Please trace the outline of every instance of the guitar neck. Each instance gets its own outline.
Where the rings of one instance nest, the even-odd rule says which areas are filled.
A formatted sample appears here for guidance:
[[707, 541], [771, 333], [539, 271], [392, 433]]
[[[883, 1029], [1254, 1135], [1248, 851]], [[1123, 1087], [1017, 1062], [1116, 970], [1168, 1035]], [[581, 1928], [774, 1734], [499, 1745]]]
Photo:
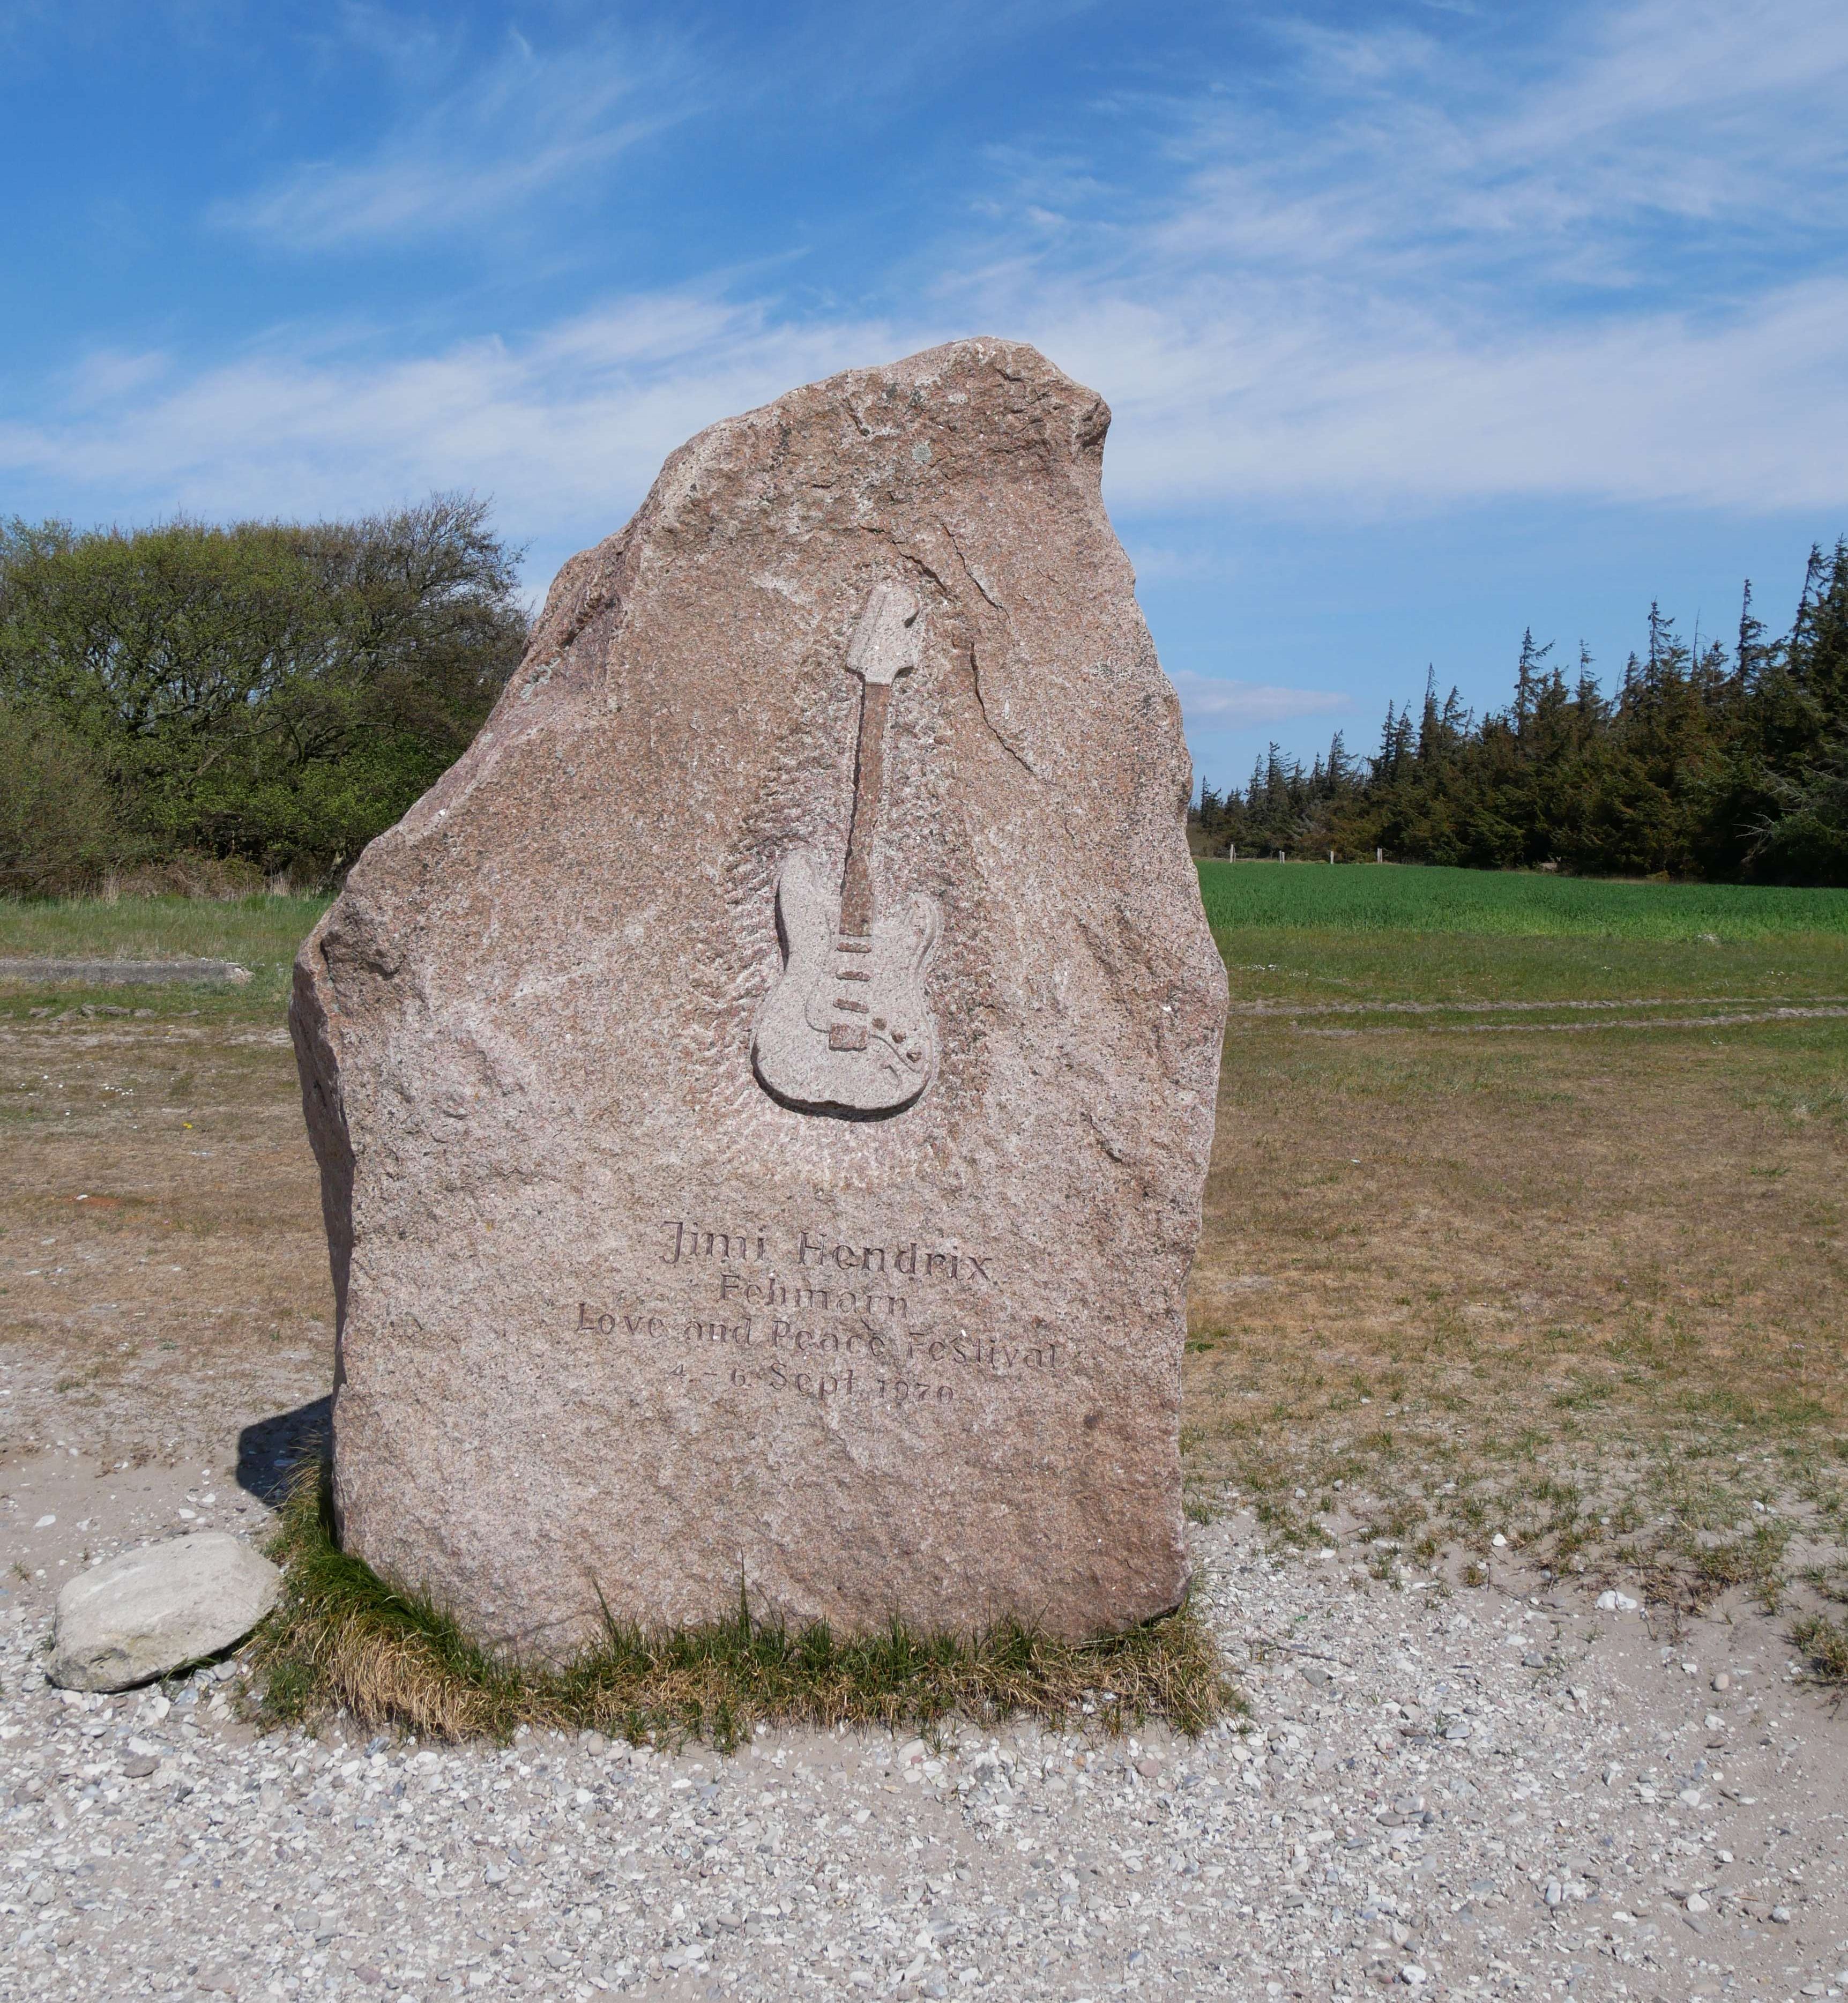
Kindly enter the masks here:
[[863, 681], [855, 768], [854, 804], [841, 899], [840, 932], [849, 936], [869, 935], [875, 914], [870, 866], [871, 853], [876, 837], [884, 785], [884, 750], [886, 721], [892, 690], [889, 683]]

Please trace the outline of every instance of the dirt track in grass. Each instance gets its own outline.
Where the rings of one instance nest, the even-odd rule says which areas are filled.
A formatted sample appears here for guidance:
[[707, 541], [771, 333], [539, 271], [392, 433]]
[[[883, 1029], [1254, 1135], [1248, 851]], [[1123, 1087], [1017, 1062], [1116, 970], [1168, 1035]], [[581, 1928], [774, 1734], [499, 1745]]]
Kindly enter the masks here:
[[[1434, 951], [1423, 998], [1357, 995], [1376, 947], [1319, 937], [1271, 942], [1268, 963], [1236, 967], [1215, 1156], [1191, 1299], [1186, 1441], [1197, 1507], [1254, 1503], [1277, 1533], [1306, 1544], [1358, 1543], [1384, 1575], [1511, 1557], [1577, 1571], [1673, 1574], [1685, 1589], [1800, 1577], [1835, 1584], [1843, 1526], [1843, 1102], [1848, 1036], [1827, 992], [1833, 954], [1780, 979], [1781, 1014], [1764, 1007], [1762, 977], [1720, 1002], [1695, 951], [1683, 969], [1654, 964], [1632, 998], [1563, 994], [1528, 942], [1476, 942], [1463, 968]], [[1420, 941], [1400, 942], [1398, 987], [1413, 986]]]
[[50, 1017], [30, 1015], [37, 996], [0, 1009], [0, 1377], [5, 1447], [19, 1452], [67, 1439], [107, 1459], [168, 1463], [225, 1457], [241, 1424], [323, 1398], [331, 1379], [332, 1302], [313, 1166], [302, 1127], [292, 1051], [274, 1007], [205, 997], [176, 1001], [151, 1018], [65, 1015], [68, 994]]

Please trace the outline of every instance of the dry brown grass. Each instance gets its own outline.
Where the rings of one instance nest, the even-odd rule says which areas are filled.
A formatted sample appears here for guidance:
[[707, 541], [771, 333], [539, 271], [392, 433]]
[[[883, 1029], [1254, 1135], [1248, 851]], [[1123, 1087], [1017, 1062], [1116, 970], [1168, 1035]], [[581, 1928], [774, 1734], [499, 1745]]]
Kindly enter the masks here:
[[[1367, 996], [1339, 941], [1294, 940], [1294, 962], [1235, 968], [1235, 995], [1277, 996], [1284, 1013], [1235, 1015], [1222, 1079], [1218, 1140], [1193, 1295], [1185, 1423], [1190, 1484], [1202, 1510], [1238, 1498], [1287, 1540], [1360, 1542], [1382, 1577], [1453, 1554], [1487, 1575], [1505, 1558], [1591, 1573], [1639, 1566], [1696, 1598], [1744, 1584], [1773, 1599], [1792, 1561], [1834, 1563], [1843, 1533], [1843, 1113], [1848, 1038], [1834, 1019], [1672, 1028], [1644, 1026], [1688, 1007], [1617, 1011], [1618, 1026], [1586, 1033], [1568, 1009], [1289, 1017], [1290, 1002]], [[1525, 942], [1509, 942], [1507, 968], [1479, 941], [1467, 967], [1447, 967], [1428, 984], [1441, 999], [1563, 996], [1535, 975]], [[1676, 970], [1654, 966], [1644, 993], [1660, 996]]]
[[1813, 1612], [1795, 1621], [1791, 1637], [1808, 1659], [1811, 1675], [1818, 1681], [1838, 1687], [1848, 1685], [1848, 1622]]
[[0, 1357], [12, 1396], [5, 1401], [5, 1445], [16, 1451], [69, 1436], [111, 1458], [174, 1459], [223, 1453], [228, 1414], [257, 1418], [324, 1394], [331, 1371], [332, 1299], [313, 1162], [302, 1130], [292, 1055], [276, 1000], [139, 991], [103, 999], [149, 1015], [65, 1014], [89, 996], [20, 991], [0, 996]]
[[[1382, 1578], [1412, 1569], [1473, 1583], [1516, 1564], [1644, 1577], [1688, 1597], [1839, 1590], [1844, 1578], [1843, 1205], [1848, 1026], [1833, 1016], [1731, 1021], [1713, 997], [1745, 997], [1738, 1017], [1848, 994], [1848, 941], [1775, 940], [1710, 949], [1672, 943], [1248, 932], [1225, 937], [1236, 1002], [1192, 1309], [1184, 1438], [1193, 1508], [1251, 1506], [1279, 1540], [1344, 1543]], [[313, 1172], [276, 989], [236, 997], [130, 993], [93, 999], [155, 1015], [68, 1015], [72, 996], [0, 993], [0, 1330], [11, 1444], [77, 1437], [117, 1457], [222, 1455], [227, 1423], [306, 1403], [327, 1388], [332, 1319]], [[1382, 999], [1437, 1012], [1369, 1011]]]

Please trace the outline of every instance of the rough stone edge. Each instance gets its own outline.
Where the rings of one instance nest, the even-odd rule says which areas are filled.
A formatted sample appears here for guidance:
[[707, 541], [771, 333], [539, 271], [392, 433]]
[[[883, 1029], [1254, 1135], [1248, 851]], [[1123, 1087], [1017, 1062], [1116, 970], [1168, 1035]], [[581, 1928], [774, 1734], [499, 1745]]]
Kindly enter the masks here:
[[[500, 760], [498, 722], [516, 694], [548, 677], [564, 653], [607, 613], [619, 615], [634, 550], [657, 524], [671, 528], [677, 505], [696, 485], [697, 474], [739, 433], [757, 425], [795, 398], [843, 400], [855, 391], [929, 377], [933, 364], [958, 351], [976, 350], [1011, 380], [1021, 378], [1004, 365], [1013, 357], [1030, 358], [1031, 373], [1049, 374], [1072, 394], [1064, 460], [1085, 477], [1092, 500], [1109, 517], [1101, 495], [1103, 452], [1113, 415], [1105, 398], [1060, 369], [1030, 343], [976, 335], [938, 344], [889, 362], [835, 372], [705, 427], [667, 456], [643, 501], [621, 529], [566, 560], [554, 576], [524, 655], [476, 739], [393, 826], [376, 837], [353, 865], [358, 874], [372, 848], [415, 842], [437, 823], [441, 812], [458, 808]], [[339, 1041], [330, 991], [322, 978], [322, 940], [344, 912], [344, 891], [305, 941], [295, 963], [290, 1021], [311, 1145], [320, 1171], [323, 1218], [336, 1298], [335, 1424], [344, 1374], [343, 1348], [353, 1242], [352, 1204], [355, 1159], [339, 1086]], [[1176, 1494], [1181, 1560], [1173, 1604], [1098, 1632], [1095, 1639], [1172, 1617], [1187, 1603], [1195, 1585], [1186, 1529], [1184, 1469]], [[1181, 1276], [1180, 1351], [1186, 1351], [1186, 1288], [1197, 1252], [1217, 1108], [1217, 1090], [1208, 1093], [1207, 1152], [1193, 1200], [1192, 1243]], [[1192, 894], [1219, 978], [1221, 1030], [1214, 1068], [1216, 1082], [1222, 1051], [1228, 977], [1211, 938], [1196, 875]], [[379, 939], [360, 941], [361, 957], [389, 978], [402, 960]], [[1179, 694], [1154, 655], [1151, 650], [1179, 728]], [[1176, 799], [1182, 818], [1192, 795], [1192, 760], [1187, 756], [1188, 778]], [[336, 1484], [335, 1536], [344, 1541]], [[1179, 1461], [1179, 1402], [1174, 1426]]]
[[293, 967], [289, 1026], [296, 1060], [304, 1120], [319, 1173], [323, 1218], [335, 1301], [335, 1360], [333, 1389], [337, 1394], [344, 1380], [344, 1347], [353, 1243], [352, 1206], [355, 1162], [340, 1085], [340, 1053], [337, 1034], [321, 974], [322, 944], [338, 902], [319, 921], [299, 949]]

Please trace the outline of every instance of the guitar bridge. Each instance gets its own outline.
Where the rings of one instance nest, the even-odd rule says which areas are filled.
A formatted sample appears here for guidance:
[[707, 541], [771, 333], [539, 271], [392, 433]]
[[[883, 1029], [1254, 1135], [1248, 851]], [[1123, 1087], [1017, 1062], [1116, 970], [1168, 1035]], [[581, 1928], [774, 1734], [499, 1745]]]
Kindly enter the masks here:
[[864, 1051], [868, 1047], [868, 1032], [864, 1026], [838, 1023], [830, 1026], [828, 1046], [831, 1051]]

